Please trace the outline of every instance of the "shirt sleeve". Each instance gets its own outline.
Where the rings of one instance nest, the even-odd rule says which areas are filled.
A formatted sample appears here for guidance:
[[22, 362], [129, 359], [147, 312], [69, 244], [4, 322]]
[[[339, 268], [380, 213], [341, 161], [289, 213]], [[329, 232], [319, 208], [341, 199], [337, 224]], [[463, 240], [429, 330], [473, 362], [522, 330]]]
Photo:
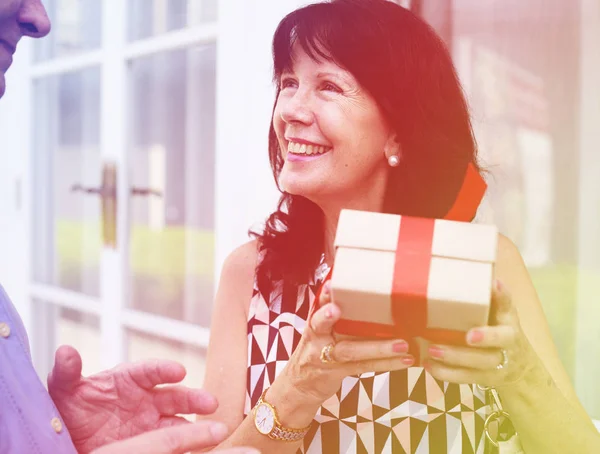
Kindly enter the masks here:
[[68, 431], [50, 397], [35, 370], [31, 358], [27, 336], [22, 322], [16, 310], [0, 286], [0, 453], [55, 454], [72, 454], [76, 453]]

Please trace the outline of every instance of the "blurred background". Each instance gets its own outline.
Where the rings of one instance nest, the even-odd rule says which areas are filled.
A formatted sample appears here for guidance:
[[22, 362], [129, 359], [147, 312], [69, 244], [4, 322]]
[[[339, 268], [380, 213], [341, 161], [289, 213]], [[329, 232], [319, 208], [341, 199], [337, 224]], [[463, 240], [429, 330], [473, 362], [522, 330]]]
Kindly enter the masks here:
[[[0, 279], [26, 322], [37, 370], [45, 380], [56, 347], [67, 342], [81, 350], [86, 375], [123, 361], [159, 356], [182, 361], [188, 370], [187, 384], [201, 387], [214, 294], [224, 257], [246, 240], [248, 227], [261, 223], [274, 207], [278, 197], [268, 164], [267, 135], [274, 93], [271, 78], [270, 38], [280, 18], [306, 1], [296, 0], [44, 0], [54, 26], [50, 36], [38, 42], [23, 40], [7, 78], [7, 93], [0, 104]], [[448, 43], [469, 101], [483, 165], [489, 170], [489, 192], [478, 214], [479, 222], [494, 222], [520, 249], [542, 301], [560, 356], [586, 408], [594, 419], [600, 419], [600, 207], [600, 2], [596, 0], [397, 0], [427, 20]]]

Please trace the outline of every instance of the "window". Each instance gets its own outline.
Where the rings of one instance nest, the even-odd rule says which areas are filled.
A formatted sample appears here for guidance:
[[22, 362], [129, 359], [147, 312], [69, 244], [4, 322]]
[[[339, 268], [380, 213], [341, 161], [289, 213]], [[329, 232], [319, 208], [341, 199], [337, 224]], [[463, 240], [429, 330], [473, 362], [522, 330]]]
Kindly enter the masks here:
[[[216, 108], [216, 0], [189, 1], [171, 0], [138, 1], [49, 0], [45, 3], [53, 23], [53, 34], [35, 44], [31, 88], [36, 107], [32, 113], [33, 132], [30, 287], [34, 331], [31, 335], [35, 364], [42, 378], [48, 373], [55, 348], [62, 343], [72, 344], [81, 351], [88, 374], [128, 359], [138, 359], [155, 354], [183, 360], [197, 386], [201, 383], [214, 291], [215, 126]], [[102, 175], [108, 168], [116, 168], [114, 192]], [[103, 240], [115, 225], [116, 246]], [[107, 221], [113, 206], [115, 218]]]

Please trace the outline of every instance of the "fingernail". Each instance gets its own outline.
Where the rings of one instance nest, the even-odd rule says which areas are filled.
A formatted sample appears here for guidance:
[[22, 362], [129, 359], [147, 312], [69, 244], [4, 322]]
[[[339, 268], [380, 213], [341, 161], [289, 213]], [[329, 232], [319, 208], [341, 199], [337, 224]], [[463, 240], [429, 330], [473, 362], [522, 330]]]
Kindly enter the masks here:
[[410, 366], [413, 365], [415, 360], [414, 357], [410, 356], [406, 356], [406, 357], [402, 359], [402, 362], [406, 365]]
[[398, 353], [404, 353], [408, 352], [409, 347], [407, 343], [405, 341], [401, 341], [393, 344], [392, 347], [393, 352]]
[[496, 280], [495, 282], [496, 290], [499, 291], [499, 292], [503, 290], [503, 285], [501, 281], [497, 279]]
[[429, 354], [431, 357], [440, 359], [443, 358], [444, 354], [444, 353], [443, 349], [437, 346], [430, 346], [428, 350]]
[[210, 429], [209, 429], [214, 438], [221, 439], [223, 439], [227, 434], [228, 430], [226, 425], [222, 423], [216, 422], [211, 424]]
[[482, 341], [484, 337], [484, 333], [482, 331], [478, 330], [471, 330], [467, 335], [467, 342], [470, 344], [474, 344], [478, 343]]

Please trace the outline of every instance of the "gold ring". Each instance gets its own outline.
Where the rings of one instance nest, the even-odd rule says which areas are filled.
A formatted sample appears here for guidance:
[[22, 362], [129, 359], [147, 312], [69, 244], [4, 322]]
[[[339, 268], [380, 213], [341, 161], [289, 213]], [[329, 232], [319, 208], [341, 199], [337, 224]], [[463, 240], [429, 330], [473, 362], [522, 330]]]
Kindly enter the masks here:
[[335, 345], [334, 343], [331, 343], [326, 345], [322, 348], [320, 358], [321, 362], [326, 363], [333, 363], [336, 361], [332, 358], [331, 354], [333, 349]]
[[509, 361], [507, 351], [504, 349], [501, 350], [502, 358], [502, 362], [496, 366], [497, 371], [498, 370], [502, 370], [503, 369], [507, 366]]

